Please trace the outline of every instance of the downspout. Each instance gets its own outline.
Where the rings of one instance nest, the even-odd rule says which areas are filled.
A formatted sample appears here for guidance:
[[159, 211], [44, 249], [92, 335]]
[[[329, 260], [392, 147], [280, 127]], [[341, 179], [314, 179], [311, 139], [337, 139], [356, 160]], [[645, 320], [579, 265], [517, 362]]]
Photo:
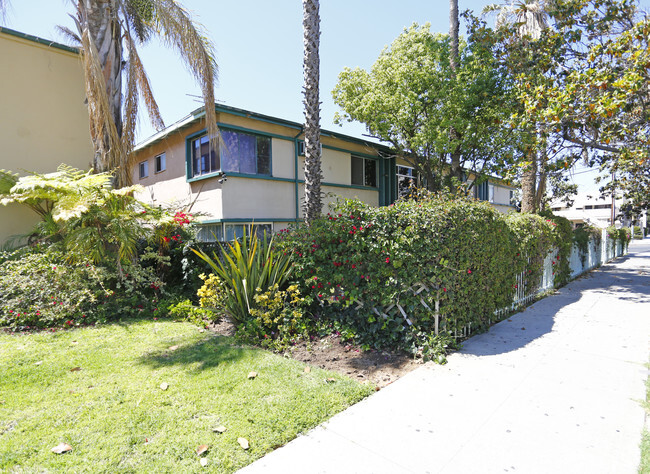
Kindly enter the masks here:
[[295, 200], [295, 218], [297, 223], [299, 220], [299, 190], [298, 167], [299, 158], [298, 151], [298, 137], [303, 134], [302, 126], [300, 131], [294, 138], [294, 178]]

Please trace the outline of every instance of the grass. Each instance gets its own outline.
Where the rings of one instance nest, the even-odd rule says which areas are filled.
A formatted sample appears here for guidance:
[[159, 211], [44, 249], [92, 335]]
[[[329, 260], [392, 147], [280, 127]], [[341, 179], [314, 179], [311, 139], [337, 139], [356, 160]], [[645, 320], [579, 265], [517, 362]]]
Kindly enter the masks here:
[[[304, 364], [260, 350], [233, 345], [232, 339], [201, 333], [194, 325], [168, 321], [134, 321], [126, 323], [54, 333], [0, 334], [0, 472], [35, 472], [194, 472], [202, 469], [195, 449], [204, 443], [210, 447], [206, 455], [210, 472], [233, 472], [285, 443], [371, 393], [373, 388], [341, 376], [314, 368], [305, 373]], [[58, 456], [50, 449], [63, 442], [72, 446], [72, 451]], [[250, 449], [243, 450], [237, 441], [240, 436], [249, 440]], [[212, 430], [222, 424], [228, 430], [222, 435]], [[259, 373], [255, 379], [247, 378], [251, 370]], [[166, 390], [160, 389], [163, 383], [169, 384]]]
[[[650, 432], [647, 427], [647, 422], [644, 430], [641, 443], [641, 460], [639, 470], [639, 474], [650, 474]], [[646, 411], [646, 419], [650, 414], [650, 377], [646, 379], [646, 400], [644, 403], [644, 407]], [[646, 367], [650, 368], [650, 364]]]

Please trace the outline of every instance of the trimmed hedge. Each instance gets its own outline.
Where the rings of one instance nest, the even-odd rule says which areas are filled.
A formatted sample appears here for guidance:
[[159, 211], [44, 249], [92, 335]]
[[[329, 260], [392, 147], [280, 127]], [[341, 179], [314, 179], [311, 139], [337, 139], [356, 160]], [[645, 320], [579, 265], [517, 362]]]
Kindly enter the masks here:
[[[376, 208], [350, 200], [338, 204], [330, 214], [314, 221], [309, 227], [301, 226], [281, 234], [277, 246], [284, 252], [291, 253], [294, 261], [292, 278], [301, 286], [301, 293], [312, 296], [317, 305], [314, 312], [344, 335], [368, 347], [399, 347], [417, 352], [425, 350], [436, 330], [436, 304], [440, 315], [438, 328], [441, 334], [452, 334], [470, 325], [473, 330], [486, 330], [493, 321], [496, 310], [512, 305], [518, 274], [528, 267], [530, 273], [525, 285], [537, 288], [542, 270], [543, 259], [560, 238], [556, 223], [550, 219], [529, 215], [505, 216], [485, 202], [426, 195], [410, 201], [399, 201], [392, 206]], [[530, 264], [527, 255], [535, 255]]]

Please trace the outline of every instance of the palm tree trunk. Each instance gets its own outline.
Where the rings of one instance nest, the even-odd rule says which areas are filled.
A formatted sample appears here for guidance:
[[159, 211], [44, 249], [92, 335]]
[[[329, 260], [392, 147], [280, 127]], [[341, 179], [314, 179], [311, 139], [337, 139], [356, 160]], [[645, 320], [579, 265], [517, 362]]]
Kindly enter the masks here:
[[304, 89], [305, 121], [304, 131], [305, 135], [305, 196], [303, 209], [305, 221], [308, 223], [319, 216], [322, 210], [321, 191], [322, 172], [321, 167], [320, 122], [319, 77], [319, 51], [320, 29], [319, 0], [303, 0], [304, 57]]
[[[458, 0], [450, 0], [450, 63], [452, 74], [452, 80], [456, 80], [456, 73], [459, 67], [459, 27], [458, 4]], [[451, 176], [456, 178], [462, 181], [461, 156], [458, 145], [454, 145], [451, 154]], [[450, 129], [450, 136], [452, 143], [457, 142], [460, 138], [458, 131], [452, 126]], [[456, 186], [452, 179], [452, 189]]]
[[[98, 59], [102, 69], [108, 98], [111, 117], [114, 122], [118, 138], [122, 136], [122, 78], [123, 58], [122, 33], [115, 2], [110, 0], [78, 0], [77, 6], [82, 28], [87, 28], [98, 53]], [[95, 151], [93, 166], [96, 171], [101, 172], [110, 170], [124, 163], [115, 163], [117, 157], [115, 155], [121, 156], [121, 151], [111, 149], [108, 127], [99, 127], [90, 131]], [[117, 145], [113, 141], [113, 147]]]

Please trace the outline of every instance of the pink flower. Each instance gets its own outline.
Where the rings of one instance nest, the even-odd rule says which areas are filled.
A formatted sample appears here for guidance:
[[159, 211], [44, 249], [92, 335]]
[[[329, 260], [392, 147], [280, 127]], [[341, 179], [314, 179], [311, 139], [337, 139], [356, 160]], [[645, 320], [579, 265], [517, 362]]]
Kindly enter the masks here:
[[385, 262], [388, 263], [390, 262], [390, 258], [388, 257], [386, 257]]
[[470, 274], [472, 273], [472, 271], [468, 269], [467, 273]]

